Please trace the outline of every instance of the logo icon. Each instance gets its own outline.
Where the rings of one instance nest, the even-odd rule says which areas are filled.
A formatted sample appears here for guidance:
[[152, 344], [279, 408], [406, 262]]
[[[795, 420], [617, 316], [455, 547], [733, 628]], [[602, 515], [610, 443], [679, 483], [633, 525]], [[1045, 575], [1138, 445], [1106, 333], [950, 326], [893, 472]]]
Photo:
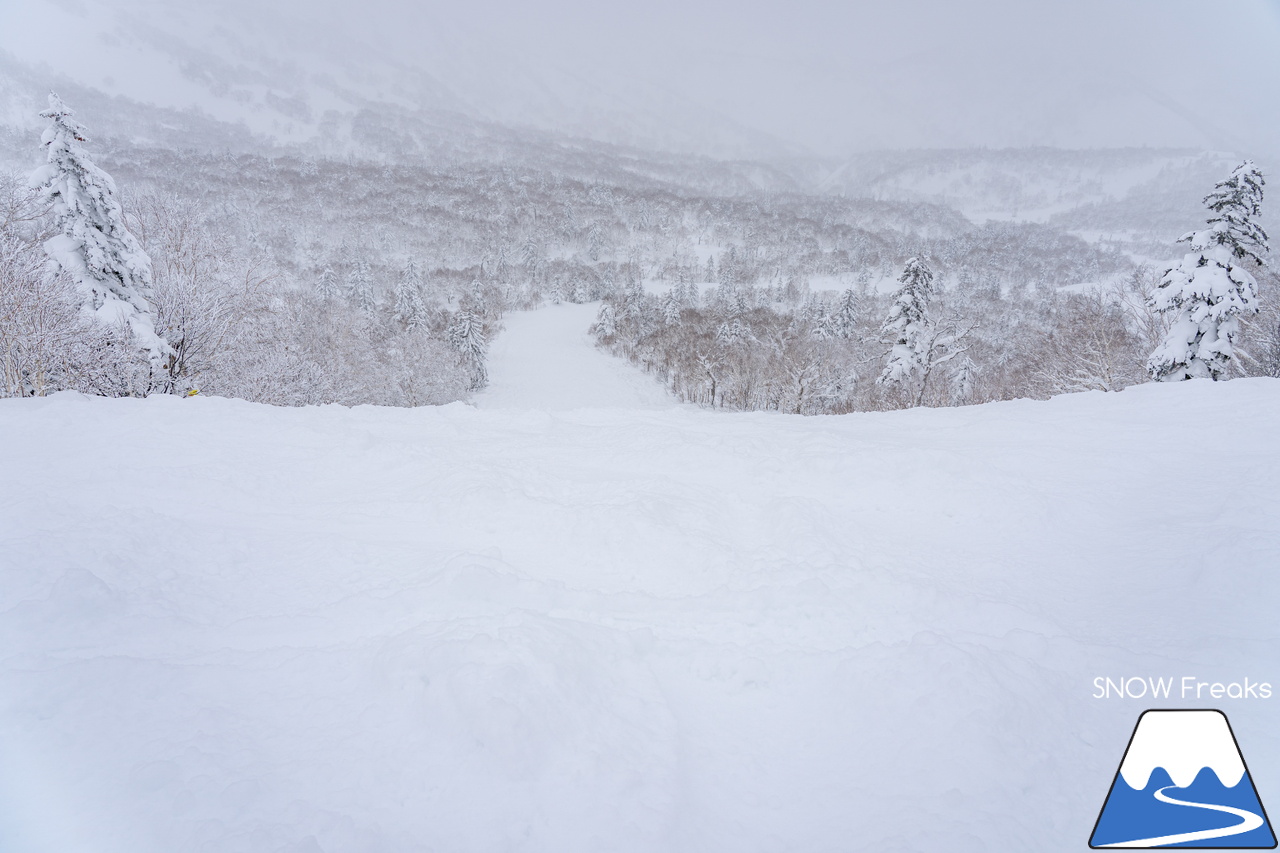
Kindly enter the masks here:
[[1225, 714], [1217, 710], [1147, 710], [1139, 718], [1090, 838], [1090, 848], [1148, 849], [1170, 847], [1195, 848], [1273, 849], [1278, 843]]

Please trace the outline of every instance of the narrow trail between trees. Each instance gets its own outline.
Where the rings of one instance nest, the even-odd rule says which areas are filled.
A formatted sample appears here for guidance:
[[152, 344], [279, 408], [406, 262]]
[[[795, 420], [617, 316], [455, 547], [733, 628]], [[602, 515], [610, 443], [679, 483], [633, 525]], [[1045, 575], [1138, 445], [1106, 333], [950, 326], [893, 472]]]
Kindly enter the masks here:
[[505, 328], [492, 343], [488, 365], [490, 385], [474, 397], [475, 406], [484, 409], [532, 409], [554, 411], [588, 408], [663, 409], [679, 405], [652, 376], [596, 348], [588, 330], [599, 309], [599, 303], [564, 304], [508, 314], [503, 320]]

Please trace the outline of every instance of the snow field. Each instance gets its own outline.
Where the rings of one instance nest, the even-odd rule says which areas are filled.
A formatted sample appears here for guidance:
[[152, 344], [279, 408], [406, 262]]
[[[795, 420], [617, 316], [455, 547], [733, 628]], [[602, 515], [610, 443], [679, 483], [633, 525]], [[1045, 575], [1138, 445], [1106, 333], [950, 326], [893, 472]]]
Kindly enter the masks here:
[[[219, 398], [109, 400], [68, 395], [0, 402], [0, 699], [0, 843], [2, 851], [600, 851], [1082, 850], [1142, 703], [1092, 700], [1094, 676], [1160, 674], [1277, 681], [1276, 567], [1280, 562], [1280, 382], [1193, 382], [967, 408], [819, 418], [706, 412], [688, 407], [551, 411], [487, 408], [503, 400], [499, 347], [490, 399], [433, 409], [279, 409]], [[1227, 706], [1264, 803], [1280, 793], [1280, 742], [1269, 701]]]

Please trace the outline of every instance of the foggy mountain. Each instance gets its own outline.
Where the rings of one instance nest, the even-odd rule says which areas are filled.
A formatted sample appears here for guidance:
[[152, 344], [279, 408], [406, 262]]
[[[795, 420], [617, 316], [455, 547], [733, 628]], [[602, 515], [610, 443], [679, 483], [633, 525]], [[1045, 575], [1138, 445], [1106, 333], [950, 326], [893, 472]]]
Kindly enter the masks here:
[[[670, 152], [705, 154], [723, 159], [767, 159], [803, 152], [803, 148], [729, 119], [715, 110], [639, 78], [622, 78], [611, 86], [588, 73], [565, 67], [539, 65], [516, 49], [497, 54], [486, 46], [485, 34], [458, 22], [443, 22], [418, 9], [412, 39], [388, 50], [385, 33], [336, 28], [327, 31], [321, 23], [255, 4], [252, 11], [229, 3], [185, 7], [128, 0], [98, 4], [40, 0], [5, 11], [0, 46], [8, 52], [2, 112], [10, 124], [32, 124], [52, 80], [113, 96], [199, 115], [236, 126], [276, 146], [300, 146], [330, 156], [352, 153], [396, 158], [418, 154], [424, 136], [486, 137], [498, 126]], [[52, 56], [33, 49], [21, 35], [54, 21], [66, 50]], [[113, 133], [129, 133], [111, 121], [103, 128]]]
[[332, 156], [367, 148], [371, 120], [391, 127], [405, 120], [465, 135], [492, 124], [638, 148], [732, 160], [773, 160], [805, 154], [837, 158], [873, 149], [1151, 146], [1229, 151], [1263, 160], [1279, 150], [1280, 12], [1273, 2], [1234, 3], [1230, 15], [1211, 16], [1192, 3], [1072, 4], [1069, 10], [1034, 10], [1003, 0], [963, 11], [923, 0], [882, 8], [802, 2], [789, 7], [659, 3], [604, 9], [575, 0], [548, 3], [406, 4], [383, 0], [354, 7], [336, 0], [303, 5], [220, 0], [194, 4], [160, 0], [26, 0], [0, 8], [0, 49], [7, 53], [0, 110], [6, 124], [29, 124], [52, 80], [69, 81], [110, 95], [208, 116], [284, 145], [303, 144]]

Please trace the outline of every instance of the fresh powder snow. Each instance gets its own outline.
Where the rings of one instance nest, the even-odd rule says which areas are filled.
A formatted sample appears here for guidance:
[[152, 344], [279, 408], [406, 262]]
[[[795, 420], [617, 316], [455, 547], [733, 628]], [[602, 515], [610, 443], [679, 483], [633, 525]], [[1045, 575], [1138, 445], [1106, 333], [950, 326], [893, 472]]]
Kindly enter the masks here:
[[[7, 451], [0, 488], [0, 850], [101, 853], [390, 851], [1075, 851], [1083, 848], [1141, 702], [1122, 708], [1091, 696], [1095, 676], [1177, 672], [1274, 678], [1280, 527], [1280, 384], [1273, 380], [1197, 381], [960, 408], [826, 417], [719, 413], [673, 404], [655, 381], [591, 349], [585, 333], [597, 306], [564, 305], [508, 317], [492, 348], [490, 387], [471, 404], [426, 408], [275, 408], [221, 397], [109, 399], [75, 395], [0, 400], [0, 433]], [[1265, 799], [1280, 781], [1280, 737], [1269, 702], [1240, 702], [1229, 709]], [[1217, 446], [1228, 432], [1233, 452], [1213, 454], [1212, 471], [1172, 447]]]

